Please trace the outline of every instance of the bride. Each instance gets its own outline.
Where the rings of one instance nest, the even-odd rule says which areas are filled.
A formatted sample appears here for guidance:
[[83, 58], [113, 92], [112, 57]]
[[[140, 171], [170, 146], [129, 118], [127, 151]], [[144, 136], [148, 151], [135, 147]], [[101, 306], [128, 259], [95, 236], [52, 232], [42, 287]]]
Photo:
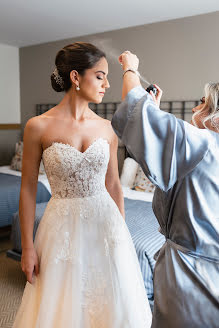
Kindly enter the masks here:
[[[52, 88], [58, 92], [65, 91], [63, 99], [59, 104], [42, 115], [30, 119], [26, 125], [24, 135], [24, 148], [19, 212], [20, 218], [22, 242], [22, 255], [21, 266], [27, 277], [27, 281], [21, 304], [15, 319], [14, 328], [129, 328], [146, 328], [151, 326], [151, 314], [138, 261], [131, 237], [124, 220], [124, 202], [118, 174], [117, 157], [118, 141], [109, 121], [98, 117], [88, 106], [89, 102], [100, 103], [109, 85], [107, 78], [108, 66], [104, 53], [91, 44], [78, 42], [62, 48], [56, 56], [55, 69], [51, 76]], [[52, 195], [39, 226], [33, 244], [33, 230], [38, 172], [42, 157], [51, 188]]]

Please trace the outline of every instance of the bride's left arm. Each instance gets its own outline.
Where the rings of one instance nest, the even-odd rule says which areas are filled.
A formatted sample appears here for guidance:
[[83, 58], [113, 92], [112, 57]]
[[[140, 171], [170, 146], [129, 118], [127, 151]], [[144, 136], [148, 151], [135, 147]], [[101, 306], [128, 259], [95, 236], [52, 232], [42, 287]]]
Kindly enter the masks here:
[[106, 187], [110, 195], [113, 199], [117, 205], [124, 219], [125, 219], [124, 203], [124, 199], [122, 189], [120, 182], [118, 168], [118, 161], [117, 157], [118, 143], [118, 138], [112, 129], [112, 136], [110, 146], [110, 158], [106, 175], [106, 182], [105, 180]]

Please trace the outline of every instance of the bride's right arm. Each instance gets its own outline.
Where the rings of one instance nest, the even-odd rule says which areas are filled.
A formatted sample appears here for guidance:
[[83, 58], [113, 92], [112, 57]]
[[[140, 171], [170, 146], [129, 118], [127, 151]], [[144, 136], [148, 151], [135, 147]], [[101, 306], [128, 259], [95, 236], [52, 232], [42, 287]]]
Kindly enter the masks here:
[[21, 234], [22, 256], [21, 263], [22, 269], [27, 277], [27, 279], [31, 284], [33, 281], [32, 277], [34, 269], [37, 276], [39, 270], [38, 265], [38, 260], [36, 252], [34, 247], [33, 240], [33, 231], [34, 221], [36, 202], [36, 198], [38, 178], [39, 168], [42, 154], [41, 139], [41, 130], [40, 121], [35, 117], [27, 122], [24, 132], [23, 145], [22, 171], [21, 188], [20, 192], [19, 211]]

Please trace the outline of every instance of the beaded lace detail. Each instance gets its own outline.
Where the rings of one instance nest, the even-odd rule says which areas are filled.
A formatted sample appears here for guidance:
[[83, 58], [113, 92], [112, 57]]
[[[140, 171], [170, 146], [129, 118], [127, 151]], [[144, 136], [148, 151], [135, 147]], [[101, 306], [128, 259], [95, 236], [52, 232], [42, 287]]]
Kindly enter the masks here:
[[105, 189], [105, 176], [109, 159], [109, 144], [106, 139], [98, 138], [87, 148], [85, 152], [81, 152], [71, 145], [58, 142], [54, 142], [51, 146], [44, 150], [43, 155], [43, 160], [46, 172], [51, 188], [53, 198], [66, 198], [85, 197], [97, 194]]

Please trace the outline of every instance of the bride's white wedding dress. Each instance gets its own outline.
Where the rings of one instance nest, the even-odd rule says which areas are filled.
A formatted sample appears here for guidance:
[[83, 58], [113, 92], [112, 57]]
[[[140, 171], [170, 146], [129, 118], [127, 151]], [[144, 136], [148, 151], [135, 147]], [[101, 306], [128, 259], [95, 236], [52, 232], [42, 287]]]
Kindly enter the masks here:
[[109, 145], [106, 139], [97, 138], [83, 154], [71, 145], [55, 142], [43, 152], [43, 159], [46, 172], [51, 186], [52, 194], [38, 228], [34, 244], [39, 257], [40, 273], [36, 278], [33, 285], [27, 282], [24, 292], [21, 305], [18, 311], [13, 327], [18, 328], [135, 328], [145, 328], [150, 327], [152, 317], [137, 257], [130, 234], [117, 206], [107, 191], [105, 185], [105, 179], [109, 158]]

